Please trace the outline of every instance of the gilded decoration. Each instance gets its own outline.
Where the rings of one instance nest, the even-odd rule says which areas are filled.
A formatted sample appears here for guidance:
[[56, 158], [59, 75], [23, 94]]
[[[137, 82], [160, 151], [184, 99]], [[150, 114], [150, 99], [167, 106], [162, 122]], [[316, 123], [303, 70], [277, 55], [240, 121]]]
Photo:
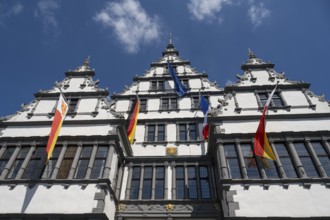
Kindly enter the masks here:
[[118, 206], [118, 211], [124, 211], [126, 209], [126, 205], [122, 203], [119, 203]]
[[175, 147], [167, 147], [166, 150], [166, 154], [172, 156], [178, 155], [177, 154], [177, 148]]
[[166, 204], [165, 207], [168, 212], [172, 212], [174, 209], [174, 205], [169, 203], [170, 204]]

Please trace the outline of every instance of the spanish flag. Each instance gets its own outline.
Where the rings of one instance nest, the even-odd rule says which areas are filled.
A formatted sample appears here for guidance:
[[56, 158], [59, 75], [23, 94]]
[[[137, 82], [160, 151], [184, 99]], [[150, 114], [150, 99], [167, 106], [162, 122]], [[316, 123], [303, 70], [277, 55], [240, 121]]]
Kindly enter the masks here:
[[277, 87], [277, 84], [276, 86], [270, 95], [264, 107], [263, 111], [254, 139], [254, 153], [255, 155], [273, 160], [276, 160], [275, 156], [269, 143], [266, 132], [266, 126], [265, 117], [268, 111], [268, 108]]
[[135, 135], [135, 134], [137, 123], [138, 116], [140, 108], [140, 103], [138, 98], [137, 98], [134, 105], [133, 106], [131, 110], [131, 112], [128, 118], [129, 122], [128, 123], [127, 132], [129, 141], [132, 145]]
[[68, 105], [65, 100], [62, 94], [60, 94], [60, 95], [55, 113], [55, 115], [52, 124], [51, 131], [49, 136], [48, 143], [46, 148], [47, 158], [47, 162], [51, 156], [55, 146], [60, 130], [62, 126], [63, 120], [67, 113], [68, 109]]

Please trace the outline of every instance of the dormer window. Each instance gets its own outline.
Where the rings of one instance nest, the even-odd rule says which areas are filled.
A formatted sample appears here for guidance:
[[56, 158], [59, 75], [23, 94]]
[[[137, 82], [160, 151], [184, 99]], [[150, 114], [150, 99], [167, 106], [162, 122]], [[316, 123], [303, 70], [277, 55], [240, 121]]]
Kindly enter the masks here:
[[76, 112], [77, 108], [77, 107], [79, 100], [78, 98], [72, 98], [68, 100], [68, 102], [69, 108], [68, 113], [72, 113]]
[[177, 110], [178, 108], [178, 102], [177, 98], [163, 98], [162, 97], [161, 102], [160, 110], [164, 111], [171, 110]]
[[150, 86], [150, 90], [165, 90], [165, 84], [163, 80], [154, 80], [156, 81], [151, 81]]
[[[281, 107], [285, 106], [284, 101], [282, 97], [279, 92], [275, 92], [270, 103], [270, 106], [273, 107]], [[259, 107], [263, 107], [266, 103], [270, 94], [271, 93], [265, 92], [259, 92], [257, 93], [256, 93], [259, 106]]]

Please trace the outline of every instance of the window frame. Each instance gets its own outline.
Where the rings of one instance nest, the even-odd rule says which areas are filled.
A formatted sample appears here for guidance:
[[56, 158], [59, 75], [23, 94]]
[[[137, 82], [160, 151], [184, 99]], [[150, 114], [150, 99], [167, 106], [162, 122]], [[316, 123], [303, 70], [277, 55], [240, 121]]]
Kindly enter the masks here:
[[[145, 124], [145, 135], [144, 142], [149, 143], [166, 143], [167, 141], [167, 123], [159, 123], [153, 124], [149, 123], [151, 124]], [[150, 128], [153, 127], [154, 127], [154, 129], [152, 133], [150, 132]], [[161, 136], [162, 138], [163, 136], [163, 140], [159, 140]], [[152, 140], [148, 138], [152, 137]], [[162, 127], [164, 129], [159, 129]], [[149, 135], [153, 134], [152, 135], [152, 136]]]
[[164, 98], [160, 98], [160, 105], [159, 110], [162, 111], [175, 111], [179, 110], [179, 105], [178, 98], [174, 97], [162, 97]]
[[[176, 126], [177, 128], [177, 142], [199, 142], [201, 137], [200, 138], [200, 134], [199, 123], [195, 122], [178, 122]], [[195, 129], [196, 138], [192, 138], [191, 126], [192, 128], [194, 125]], [[180, 135], [184, 132], [185, 139], [180, 138], [183, 137]], [[183, 131], [182, 128], [185, 128]]]
[[[270, 102], [269, 109], [285, 109], [289, 107], [286, 102], [283, 96], [281, 91], [279, 90], [280, 91], [275, 91], [275, 92]], [[255, 91], [256, 101], [257, 99], [258, 108], [262, 109], [267, 101], [271, 93], [271, 91], [267, 90], [264, 90], [260, 91]], [[265, 98], [261, 98], [261, 94], [265, 96]], [[280, 104], [281, 103], [280, 105], [277, 104], [279, 100]], [[276, 100], [278, 101], [273, 101]]]

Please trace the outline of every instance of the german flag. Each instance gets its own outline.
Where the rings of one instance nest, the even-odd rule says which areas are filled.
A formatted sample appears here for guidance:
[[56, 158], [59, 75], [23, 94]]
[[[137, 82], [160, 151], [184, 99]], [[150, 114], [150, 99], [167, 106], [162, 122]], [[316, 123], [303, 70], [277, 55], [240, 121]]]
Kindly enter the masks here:
[[276, 160], [275, 156], [269, 143], [266, 132], [266, 126], [265, 117], [268, 111], [268, 107], [277, 87], [277, 84], [276, 86], [270, 95], [264, 107], [263, 111], [254, 139], [254, 153], [255, 155], [273, 160]]
[[140, 108], [140, 102], [138, 98], [137, 98], [134, 105], [132, 107], [130, 114], [128, 118], [128, 122], [127, 131], [129, 141], [132, 145], [135, 135], [135, 133], [137, 124], [138, 116]]

